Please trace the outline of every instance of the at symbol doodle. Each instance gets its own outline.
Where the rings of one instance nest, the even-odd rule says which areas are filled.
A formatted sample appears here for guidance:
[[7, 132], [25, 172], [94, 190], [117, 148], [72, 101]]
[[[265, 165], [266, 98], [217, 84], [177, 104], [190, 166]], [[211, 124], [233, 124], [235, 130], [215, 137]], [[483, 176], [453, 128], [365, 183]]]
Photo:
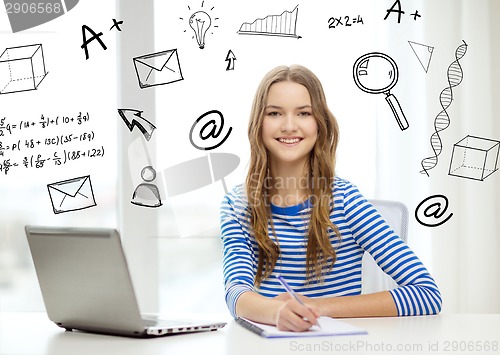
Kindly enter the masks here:
[[[190, 131], [190, 136], [189, 136], [191, 144], [196, 148], [200, 150], [211, 150], [216, 148], [223, 144], [230, 134], [232, 130], [232, 127], [230, 127], [225, 136], [217, 144], [206, 147], [203, 147], [197, 144], [194, 139], [193, 132], [198, 123], [206, 117], [215, 115], [217, 117], [211, 119], [203, 125], [199, 131], [198, 137], [203, 141], [204, 141], [210, 138], [217, 139], [222, 132], [224, 125], [224, 118], [221, 112], [217, 110], [211, 110], [201, 115], [193, 124]], [[220, 127], [215, 119], [217, 118], [220, 119]], [[210, 130], [207, 133], [206, 130]]]
[[451, 212], [447, 217], [442, 218], [446, 212], [448, 208], [448, 200], [446, 196], [437, 194], [439, 195], [433, 195], [428, 197], [421, 202], [420, 202], [415, 211], [415, 217], [418, 222], [423, 225], [429, 227], [436, 227], [443, 224], [449, 220], [453, 215]]

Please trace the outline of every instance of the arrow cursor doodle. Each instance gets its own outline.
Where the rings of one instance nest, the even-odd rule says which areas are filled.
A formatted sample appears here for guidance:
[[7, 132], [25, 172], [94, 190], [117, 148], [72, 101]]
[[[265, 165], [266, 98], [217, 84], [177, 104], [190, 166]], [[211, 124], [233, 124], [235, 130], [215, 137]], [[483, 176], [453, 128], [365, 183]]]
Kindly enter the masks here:
[[153, 124], [141, 116], [143, 111], [132, 109], [118, 109], [118, 112], [130, 131], [132, 132], [134, 127], [137, 127], [141, 132], [146, 140], [149, 141], [153, 133], [156, 128]]
[[234, 70], [234, 61], [237, 59], [232, 51], [233, 50], [229, 50], [226, 57], [225, 61], [229, 62], [228, 63], [226, 68], [227, 72], [229, 70]]

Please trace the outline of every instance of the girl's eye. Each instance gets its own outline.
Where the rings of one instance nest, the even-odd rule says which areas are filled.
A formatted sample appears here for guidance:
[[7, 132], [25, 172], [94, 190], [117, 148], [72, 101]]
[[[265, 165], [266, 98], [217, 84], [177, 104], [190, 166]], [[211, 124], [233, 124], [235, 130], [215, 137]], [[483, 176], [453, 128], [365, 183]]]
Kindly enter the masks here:
[[313, 114], [311, 112], [307, 111], [301, 111], [300, 113], [299, 111], [299, 116], [307, 116], [305, 117], [310, 116]]
[[270, 111], [272, 112], [268, 112], [267, 115], [270, 116], [278, 116], [279, 114], [279, 112], [275, 111]]

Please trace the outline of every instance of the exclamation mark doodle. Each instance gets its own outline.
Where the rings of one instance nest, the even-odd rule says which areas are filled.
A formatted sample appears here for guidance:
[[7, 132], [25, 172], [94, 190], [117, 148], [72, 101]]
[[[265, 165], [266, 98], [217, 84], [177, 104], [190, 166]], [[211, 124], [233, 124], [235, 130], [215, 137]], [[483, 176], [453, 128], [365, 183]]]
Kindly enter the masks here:
[[435, 132], [431, 136], [430, 141], [432, 149], [434, 152], [434, 156], [423, 159], [421, 163], [423, 169], [419, 173], [429, 175], [428, 170], [434, 169], [438, 162], [438, 157], [442, 151], [442, 143], [439, 133], [449, 127], [450, 121], [449, 116], [446, 110], [451, 104], [453, 97], [453, 92], [452, 88], [457, 86], [462, 82], [463, 72], [459, 60], [464, 56], [467, 50], [467, 44], [463, 40], [463, 44], [456, 48], [455, 55], [456, 60], [452, 62], [448, 68], [447, 74], [449, 86], [442, 90], [440, 94], [440, 103], [443, 109], [436, 117], [434, 123]]

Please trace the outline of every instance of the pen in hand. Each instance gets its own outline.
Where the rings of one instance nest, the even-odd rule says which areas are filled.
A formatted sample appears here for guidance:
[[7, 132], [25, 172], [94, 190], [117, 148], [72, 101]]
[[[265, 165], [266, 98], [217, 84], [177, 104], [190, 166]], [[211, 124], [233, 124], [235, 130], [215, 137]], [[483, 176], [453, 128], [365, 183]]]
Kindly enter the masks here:
[[[281, 275], [278, 275], [277, 278], [278, 280], [286, 290], [289, 295], [294, 298], [297, 302], [306, 307], [307, 307], [298, 296], [295, 292], [288, 284]], [[321, 326], [318, 321], [316, 325], [321, 329]]]

